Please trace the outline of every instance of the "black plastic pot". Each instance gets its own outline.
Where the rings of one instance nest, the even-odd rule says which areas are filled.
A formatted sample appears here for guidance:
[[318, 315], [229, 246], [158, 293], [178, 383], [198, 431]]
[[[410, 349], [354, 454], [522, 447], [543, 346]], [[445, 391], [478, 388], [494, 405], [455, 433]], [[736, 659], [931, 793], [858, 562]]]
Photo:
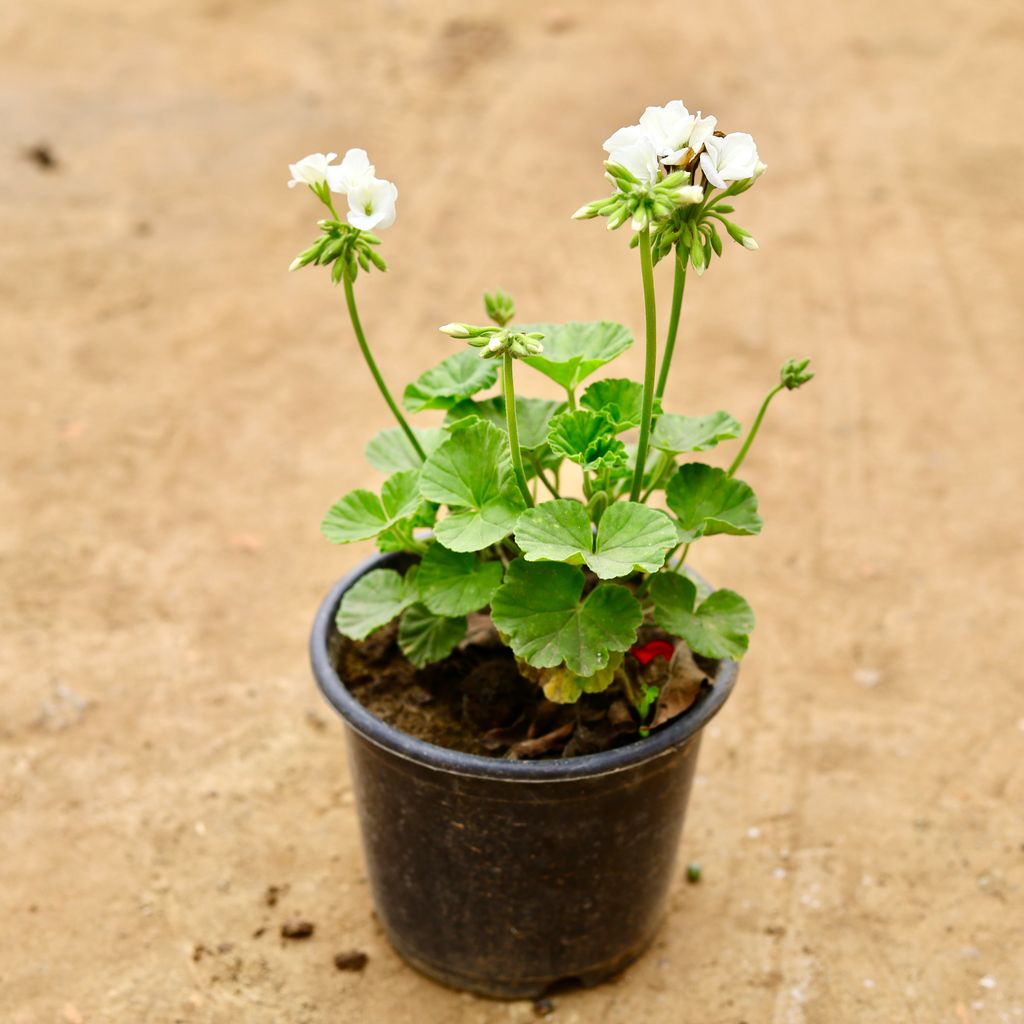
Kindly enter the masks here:
[[595, 984], [635, 961], [651, 941], [664, 912], [703, 728], [726, 701], [736, 682], [738, 665], [723, 661], [713, 683], [686, 712], [642, 741], [610, 751], [563, 760], [509, 761], [467, 754], [423, 742], [387, 725], [364, 708], [347, 690], [328, 658], [328, 643], [342, 594], [373, 568], [402, 566], [401, 555], [373, 557], [335, 585], [318, 610], [311, 638], [311, 663], [320, 689], [348, 726], [351, 772], [362, 829], [369, 877], [379, 919], [395, 948], [414, 967], [447, 985], [502, 999], [536, 997], [561, 981]]

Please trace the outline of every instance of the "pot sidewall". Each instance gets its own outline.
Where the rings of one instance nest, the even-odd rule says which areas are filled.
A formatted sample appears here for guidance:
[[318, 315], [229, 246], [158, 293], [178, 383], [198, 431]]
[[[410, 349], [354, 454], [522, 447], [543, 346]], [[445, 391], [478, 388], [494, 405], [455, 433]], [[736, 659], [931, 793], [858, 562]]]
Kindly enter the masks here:
[[409, 556], [386, 555], [369, 559], [333, 588], [319, 610], [311, 638], [311, 656], [318, 685], [347, 725], [350, 764], [371, 888], [380, 921], [395, 947], [414, 966], [446, 984], [493, 996], [516, 998], [538, 995], [557, 982], [572, 979], [592, 983], [619, 970], [641, 954], [656, 930], [674, 874], [674, 865], [704, 726], [728, 698], [737, 678], [736, 663], [722, 662], [713, 685], [688, 710], [644, 740], [604, 753], [547, 761], [508, 761], [462, 753], [418, 740], [378, 720], [346, 690], [330, 661], [328, 645], [341, 596], [364, 574], [377, 568], [405, 568]]

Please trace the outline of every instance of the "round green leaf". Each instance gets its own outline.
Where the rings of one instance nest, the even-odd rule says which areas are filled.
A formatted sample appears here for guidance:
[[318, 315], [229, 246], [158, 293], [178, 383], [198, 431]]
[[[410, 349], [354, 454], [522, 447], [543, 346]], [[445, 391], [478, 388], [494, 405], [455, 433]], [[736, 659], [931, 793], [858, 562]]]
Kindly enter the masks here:
[[676, 573], [660, 573], [653, 578], [650, 589], [650, 596], [654, 603], [654, 614], [656, 623], [670, 633], [684, 640], [695, 653], [714, 658], [741, 658], [748, 648], [749, 634], [754, 629], [754, 615], [748, 603], [738, 594], [730, 590], [716, 590], [695, 608], [697, 589], [693, 581]]
[[624, 465], [627, 457], [626, 449], [623, 443], [614, 436], [613, 425], [606, 415], [588, 410], [565, 411], [550, 421], [548, 444], [553, 452], [579, 464], [585, 470], [611, 468]]
[[403, 576], [391, 569], [376, 569], [361, 577], [344, 595], [336, 617], [336, 625], [340, 633], [356, 640], [362, 639], [392, 620], [417, 600], [416, 568], [412, 567]]
[[406, 610], [399, 627], [398, 641], [400, 649], [413, 664], [420, 667], [439, 661], [448, 656], [465, 635], [467, 624], [466, 616], [454, 617], [438, 616], [431, 612], [424, 604], [413, 604]]
[[602, 579], [611, 579], [629, 575], [636, 571], [655, 572], [663, 565], [667, 551], [677, 544], [676, 529], [671, 519], [663, 512], [635, 502], [621, 501], [613, 503], [603, 515], [595, 536], [586, 508], [578, 502], [566, 499], [545, 502], [523, 513], [517, 524], [515, 538], [528, 562], [551, 561], [573, 564], [584, 562]]
[[639, 603], [626, 588], [612, 584], [600, 584], [581, 602], [585, 576], [581, 569], [556, 562], [530, 563], [518, 558], [508, 568], [505, 582], [491, 599], [492, 618], [499, 631], [507, 637], [514, 652], [536, 668], [549, 668], [564, 664], [577, 676], [590, 677], [609, 666], [612, 653], [626, 651], [634, 642], [643, 614]]
[[419, 565], [418, 583], [422, 601], [430, 611], [438, 615], [449, 616], [463, 615], [485, 607], [502, 581], [503, 567], [499, 561], [479, 561], [475, 555], [448, 550], [438, 542], [429, 546]]
[[442, 361], [439, 365], [427, 371], [406, 387], [403, 397], [404, 404], [411, 413], [427, 409], [448, 409], [458, 401], [495, 384], [497, 379], [497, 369], [493, 360], [482, 360], [475, 350], [466, 348]]
[[702, 536], [711, 536], [716, 534], [753, 535], [760, 532], [763, 522], [757, 511], [757, 497], [745, 482], [728, 476], [724, 470], [699, 463], [689, 463], [679, 468], [666, 488], [666, 503], [679, 519], [679, 540], [688, 543]]
[[429, 500], [448, 505], [454, 511], [436, 525], [436, 538], [448, 549], [462, 552], [479, 550], [501, 539], [512, 531], [525, 505], [512, 476], [508, 437], [491, 423], [480, 419], [460, 427], [431, 456], [423, 466], [419, 491]]
[[584, 505], [577, 501], [566, 499], [559, 499], [545, 502], [523, 513], [516, 524], [515, 540], [522, 550], [527, 561], [550, 561], [580, 564], [592, 550], [593, 533], [589, 516]]
[[[565, 403], [552, 400], [520, 397], [516, 396], [516, 410], [520, 449], [535, 450], [545, 444], [551, 418], [565, 408]], [[467, 399], [450, 408], [445, 424], [454, 423], [464, 418], [475, 416], [488, 421], [507, 432], [504, 398], [497, 396], [478, 402]]]
[[[422, 465], [423, 461], [415, 451], [400, 427], [394, 427], [379, 432], [368, 444], [365, 450], [366, 459], [378, 470], [389, 473], [407, 469], [419, 469]], [[425, 453], [428, 457], [443, 441], [448, 434], [441, 428], [420, 428], [412, 427], [413, 432]]]
[[333, 543], [348, 543], [368, 539], [391, 527], [401, 519], [413, 514], [420, 505], [419, 470], [404, 470], [394, 474], [384, 483], [380, 497], [368, 490], [358, 489], [343, 497], [329, 509], [321, 525], [322, 534]]
[[[604, 413], [611, 422], [615, 434], [639, 426], [642, 418], [643, 390], [642, 385], [632, 380], [611, 378], [594, 382], [587, 387], [580, 399], [580, 405], [597, 413]], [[660, 401], [655, 398], [654, 405], [655, 416], [660, 414]]]
[[694, 451], [702, 451], [712, 448], [721, 441], [738, 437], [741, 432], [741, 425], [730, 415], [722, 410], [704, 416], [690, 417], [673, 414], [664, 414], [657, 421], [652, 434], [651, 444], [654, 448], [672, 455]]
[[586, 562], [600, 579], [610, 579], [629, 575], [636, 571], [655, 572], [663, 566], [667, 551], [677, 545], [676, 528], [669, 516], [657, 509], [633, 501], [619, 501], [611, 504], [601, 518], [597, 531], [594, 552], [585, 556]]
[[621, 354], [633, 344], [633, 339], [628, 330], [620, 324], [606, 321], [594, 322], [570, 322], [563, 324], [533, 324], [517, 326], [517, 331], [543, 333], [543, 354], [524, 358], [524, 362], [543, 373], [564, 388], [574, 391], [586, 377]]

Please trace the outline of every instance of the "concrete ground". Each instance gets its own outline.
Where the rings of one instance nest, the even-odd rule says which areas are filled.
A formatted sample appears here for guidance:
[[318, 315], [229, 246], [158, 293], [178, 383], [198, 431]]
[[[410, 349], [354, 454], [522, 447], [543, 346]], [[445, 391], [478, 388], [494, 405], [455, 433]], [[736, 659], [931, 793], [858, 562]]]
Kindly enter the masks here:
[[[642, 4], [259, 0], [52, 0], [0, 6], [0, 261], [0, 622], [0, 1020], [14, 1024], [425, 1024], [512, 1024], [536, 1019], [530, 1003], [496, 1004], [440, 989], [399, 962], [372, 919], [338, 722], [316, 695], [306, 666], [305, 633], [322, 592], [367, 551], [329, 547], [317, 532], [322, 510], [343, 491], [379, 480], [358, 455], [387, 417], [359, 362], [339, 295], [321, 272], [284, 272], [314, 234], [315, 201], [285, 188], [286, 164], [311, 151], [365, 146], [402, 193], [384, 248], [392, 271], [359, 283], [364, 319], [387, 377], [397, 386], [455, 349], [435, 325], [479, 316], [480, 292], [501, 285], [528, 319], [612, 318], [642, 329], [638, 270], [624, 239], [568, 215], [602, 191], [600, 142], [645, 106], [677, 97], [755, 135], [771, 171], [740, 204], [762, 251], [731, 249], [704, 279], [691, 281], [668, 408], [694, 413], [726, 408], [747, 422], [784, 357], [812, 355], [819, 376], [805, 391], [780, 397], [747, 467], [768, 523], [759, 541], [709, 540], [693, 549], [698, 569], [748, 596], [760, 618], [738, 691], [706, 740], [682, 855], [705, 866], [700, 886], [678, 881], [657, 947], [617, 982], [555, 997], [556, 1024], [831, 1024], [1024, 1022], [1024, 770], [1021, 327], [1021, 7], [1013, 2], [744, 0], [729, 6]], [[279, 925], [300, 915], [316, 922], [312, 939], [283, 943]], [[356, 948], [370, 955], [362, 973], [336, 971], [333, 954]]]

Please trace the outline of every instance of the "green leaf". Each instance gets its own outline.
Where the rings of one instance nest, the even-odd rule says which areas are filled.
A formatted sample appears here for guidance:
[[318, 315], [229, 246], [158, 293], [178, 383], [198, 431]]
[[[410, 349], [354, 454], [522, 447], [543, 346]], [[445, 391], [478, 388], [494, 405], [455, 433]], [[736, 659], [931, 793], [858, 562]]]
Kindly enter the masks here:
[[398, 641], [400, 649], [415, 666], [420, 667], [439, 661], [448, 656], [465, 635], [467, 624], [466, 616], [450, 617], [435, 615], [424, 604], [413, 604], [406, 610], [399, 627]]
[[742, 426], [730, 415], [722, 410], [704, 416], [690, 417], [673, 414], [664, 414], [657, 421], [652, 434], [651, 443], [654, 448], [672, 455], [694, 451], [702, 451], [712, 448], [721, 441], [739, 437]]
[[333, 543], [348, 543], [368, 539], [389, 528], [401, 519], [414, 513], [421, 503], [418, 484], [420, 475], [418, 470], [404, 470], [394, 474], [384, 483], [380, 497], [368, 490], [358, 489], [343, 497], [329, 509], [321, 525], [322, 534]]
[[588, 410], [565, 411], [551, 420], [548, 437], [548, 443], [552, 451], [577, 463], [585, 470], [617, 467], [625, 464], [627, 457], [626, 449], [623, 443], [615, 437], [612, 423], [606, 415]]
[[638, 570], [655, 572], [663, 565], [667, 551], [677, 544], [676, 530], [672, 521], [665, 513], [638, 503], [621, 501], [613, 503], [603, 515], [595, 537], [586, 509], [578, 502], [566, 498], [543, 503], [522, 514], [517, 525], [515, 538], [528, 562], [549, 561], [577, 565], [584, 561], [600, 579], [612, 579], [628, 575]]
[[516, 326], [522, 332], [537, 332], [543, 334], [544, 354], [524, 358], [524, 362], [547, 376], [566, 389], [575, 390], [586, 377], [621, 354], [633, 344], [633, 338], [624, 326], [609, 321], [591, 322], [574, 322], [562, 324], [533, 324]]
[[564, 664], [579, 677], [590, 677], [608, 667], [613, 653], [625, 651], [634, 643], [643, 615], [639, 602], [624, 586], [601, 583], [581, 602], [585, 579], [582, 569], [559, 563], [530, 563], [518, 558], [508, 568], [505, 582], [491, 599], [492, 618], [499, 631], [506, 636], [514, 652], [535, 667], [544, 668]]
[[[366, 459], [377, 469], [383, 472], [395, 472], [406, 469], [419, 469], [423, 462], [413, 448], [401, 428], [395, 427], [380, 431], [368, 444], [365, 450]], [[420, 428], [412, 427], [413, 432], [428, 457], [440, 445], [447, 436], [446, 432], [439, 428]]]
[[[615, 433], [639, 426], [642, 418], [643, 389], [641, 384], [627, 379], [605, 379], [591, 383], [580, 398], [580, 405], [597, 413], [604, 413], [611, 422]], [[660, 400], [654, 399], [654, 415], [660, 415]]]
[[729, 590], [716, 590], [695, 608], [697, 589], [692, 580], [674, 573], [660, 573], [653, 578], [650, 589], [650, 595], [654, 603], [654, 614], [656, 623], [670, 633], [684, 640], [695, 653], [713, 658], [741, 658], [748, 648], [749, 634], [754, 629], [754, 615], [748, 603], [738, 594]]
[[339, 632], [355, 640], [360, 640], [391, 621], [418, 599], [417, 576], [416, 567], [411, 567], [404, 576], [392, 569], [376, 569], [363, 576], [345, 593], [336, 617], [336, 625]]
[[657, 509], [633, 501], [619, 501], [613, 503], [602, 516], [598, 527], [594, 553], [586, 557], [586, 562], [600, 579], [610, 579], [629, 575], [636, 571], [656, 572], [664, 563], [667, 552], [677, 544], [676, 528], [669, 516]]
[[[532, 450], [539, 448], [546, 442], [550, 422], [553, 416], [565, 408], [565, 403], [546, 399], [523, 398], [516, 396], [517, 424], [521, 449]], [[450, 408], [445, 425], [450, 425], [471, 416], [487, 420], [507, 432], [504, 398], [497, 396], [478, 402], [467, 399]]]
[[743, 481], [729, 477], [724, 470], [699, 463], [688, 463], [680, 468], [670, 481], [666, 490], [666, 503], [679, 519], [679, 540], [688, 543], [702, 536], [711, 536], [716, 534], [753, 535], [760, 532], [763, 522], [757, 511], [757, 499], [752, 489]]
[[403, 401], [407, 409], [412, 412], [428, 409], [448, 409], [458, 401], [495, 384], [497, 379], [497, 368], [493, 360], [482, 360], [474, 349], [467, 348], [441, 361], [439, 365], [427, 371], [405, 389]]
[[432, 613], [444, 616], [459, 616], [475, 611], [489, 604], [493, 593], [502, 582], [503, 568], [499, 561], [479, 561], [475, 554], [450, 551], [436, 542], [430, 545], [420, 562], [418, 580], [421, 600]]
[[447, 505], [454, 510], [436, 525], [435, 534], [439, 542], [453, 551], [476, 551], [500, 540], [514, 529], [516, 522], [525, 505], [512, 476], [508, 437], [491, 423], [481, 420], [461, 427], [434, 452], [423, 466], [419, 490], [426, 499]]
[[515, 541], [522, 549], [526, 560], [531, 562], [542, 561], [563, 562], [577, 565], [582, 563], [585, 555], [592, 551], [593, 535], [590, 519], [585, 506], [576, 500], [558, 499], [541, 503], [521, 515], [516, 526]]

